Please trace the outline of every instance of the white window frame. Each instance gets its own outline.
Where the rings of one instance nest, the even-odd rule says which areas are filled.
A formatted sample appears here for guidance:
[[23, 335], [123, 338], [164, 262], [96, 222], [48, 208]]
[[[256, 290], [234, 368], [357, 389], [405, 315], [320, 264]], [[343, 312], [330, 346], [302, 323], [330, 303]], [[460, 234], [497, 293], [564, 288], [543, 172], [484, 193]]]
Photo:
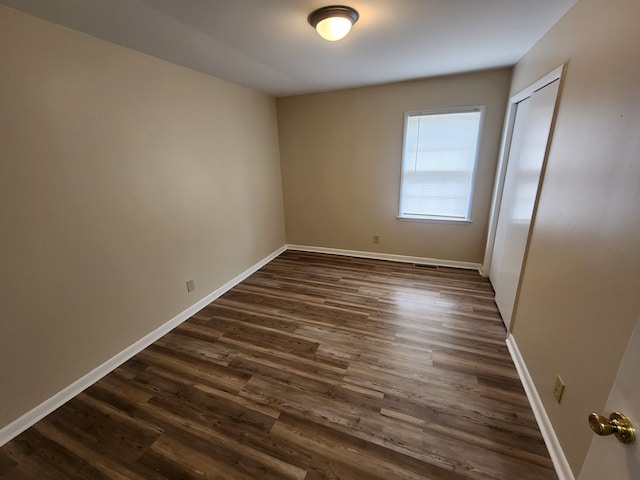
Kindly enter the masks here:
[[[404, 117], [403, 144], [402, 160], [400, 176], [401, 178], [398, 219], [401, 220], [455, 223], [472, 223], [471, 215], [477, 167], [482, 135], [486, 106], [484, 105], [475, 105], [473, 106], [468, 106], [418, 110], [405, 112]], [[469, 198], [467, 206], [466, 213], [464, 217], [441, 215], [425, 215], [403, 214], [403, 208], [405, 173], [405, 162], [410, 160], [406, 158], [408, 154], [407, 144], [408, 122], [410, 117], [421, 115], [433, 115], [457, 113], [464, 113], [466, 112], [480, 112], [480, 118], [477, 136], [476, 146], [471, 173], [471, 179], [469, 187]]]

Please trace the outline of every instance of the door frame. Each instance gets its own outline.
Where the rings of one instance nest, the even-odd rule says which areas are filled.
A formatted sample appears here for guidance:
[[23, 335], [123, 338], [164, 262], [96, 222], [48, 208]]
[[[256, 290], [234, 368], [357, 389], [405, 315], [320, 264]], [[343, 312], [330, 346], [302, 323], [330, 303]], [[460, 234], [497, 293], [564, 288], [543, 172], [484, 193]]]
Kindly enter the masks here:
[[[517, 104], [529, 97], [538, 90], [557, 80], [561, 82], [565, 68], [564, 63], [549, 73], [511, 97], [507, 108], [496, 174], [491, 205], [484, 259], [481, 268], [481, 274], [488, 278], [492, 260], [498, 220], [502, 198], [507, 167], [511, 146], [517, 108]], [[543, 160], [541, 174], [533, 210], [530, 231], [534, 223], [538, 205], [539, 196], [551, 143], [561, 93], [562, 83], [561, 83], [558, 93], [547, 145]], [[516, 300], [513, 311], [515, 316], [518, 295], [516, 293]], [[529, 241], [527, 241], [524, 258], [526, 259]], [[512, 330], [513, 320], [509, 329]]]

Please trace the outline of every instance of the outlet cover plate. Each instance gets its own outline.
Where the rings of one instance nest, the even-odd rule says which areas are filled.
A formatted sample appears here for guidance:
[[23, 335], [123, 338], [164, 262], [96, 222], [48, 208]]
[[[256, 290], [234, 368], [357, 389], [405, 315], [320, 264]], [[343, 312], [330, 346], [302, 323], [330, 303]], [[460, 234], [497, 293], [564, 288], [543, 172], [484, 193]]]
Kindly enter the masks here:
[[564, 392], [565, 386], [565, 384], [560, 375], [557, 375], [555, 381], [553, 393], [558, 403], [560, 403]]

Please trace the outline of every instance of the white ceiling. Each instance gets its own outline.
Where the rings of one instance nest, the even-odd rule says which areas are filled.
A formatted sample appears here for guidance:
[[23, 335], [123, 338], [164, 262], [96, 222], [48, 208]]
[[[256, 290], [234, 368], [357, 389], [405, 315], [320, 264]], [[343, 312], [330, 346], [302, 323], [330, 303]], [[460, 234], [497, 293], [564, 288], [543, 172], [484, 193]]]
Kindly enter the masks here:
[[360, 18], [348, 37], [335, 43], [322, 40], [305, 20], [311, 10], [337, 2], [317, 0], [0, 0], [0, 3], [92, 35], [213, 76], [278, 96], [282, 96], [374, 84], [512, 65], [574, 4], [576, 0], [346, 0], [342, 2], [359, 10]]

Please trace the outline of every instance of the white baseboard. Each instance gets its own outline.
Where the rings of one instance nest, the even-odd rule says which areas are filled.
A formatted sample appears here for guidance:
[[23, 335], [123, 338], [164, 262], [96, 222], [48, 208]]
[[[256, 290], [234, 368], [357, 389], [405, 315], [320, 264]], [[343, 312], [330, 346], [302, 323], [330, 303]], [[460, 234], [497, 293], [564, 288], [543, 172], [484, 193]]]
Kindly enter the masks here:
[[183, 311], [167, 322], [120, 352], [73, 383], [65, 388], [0, 430], [0, 447], [24, 431], [112, 371], [160, 338], [245, 279], [268, 263], [286, 250], [286, 246], [283, 246], [236, 277], [203, 298], [190, 307]]
[[324, 253], [363, 258], [394, 261], [399, 262], [425, 265], [449, 267], [475, 270], [480, 271], [481, 267], [480, 263], [463, 262], [451, 260], [436, 259], [424, 257], [417, 257], [373, 252], [349, 250], [323, 247], [308, 246], [289, 244], [285, 247], [289, 250], [301, 251], [319, 253]]
[[575, 479], [563, 450], [556, 435], [552, 425], [526, 365], [513, 336], [509, 333], [506, 342], [529, 401], [551, 458], [559, 480], [575, 480]]

